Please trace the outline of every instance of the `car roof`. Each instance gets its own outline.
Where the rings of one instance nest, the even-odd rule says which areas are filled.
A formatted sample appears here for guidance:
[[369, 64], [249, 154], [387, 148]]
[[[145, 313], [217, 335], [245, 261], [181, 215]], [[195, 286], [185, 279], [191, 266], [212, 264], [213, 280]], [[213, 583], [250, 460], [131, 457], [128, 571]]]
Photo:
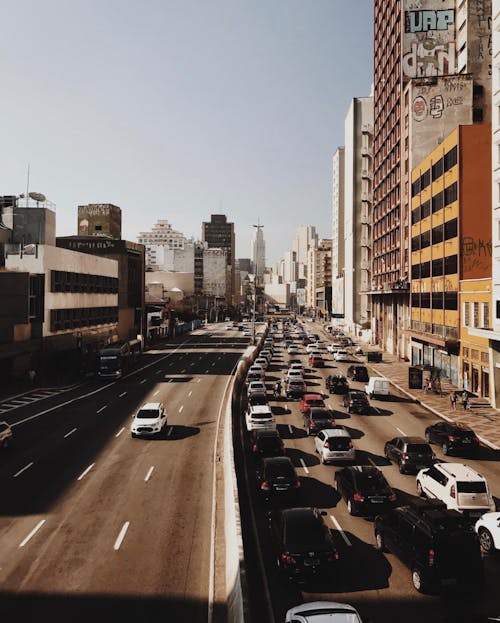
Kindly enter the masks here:
[[482, 475], [469, 466], [464, 464], [458, 463], [441, 463], [439, 462], [434, 464], [434, 467], [437, 467], [449, 475], [458, 479], [463, 480], [473, 481], [482, 480], [484, 481], [485, 479]]
[[293, 463], [289, 457], [279, 456], [281, 457], [272, 457], [264, 458], [263, 461], [263, 465], [266, 466], [270, 465], [281, 466], [285, 466], [283, 465], [290, 466], [290, 464], [293, 468]]
[[250, 405], [250, 412], [260, 414], [264, 413], [268, 413], [272, 416], [272, 412], [269, 406], [265, 405]]
[[427, 444], [427, 442], [422, 437], [414, 436], [399, 436], [401, 437], [396, 437], [396, 439], [400, 439], [404, 442], [410, 444]]
[[304, 401], [311, 400], [315, 400], [319, 399], [323, 400], [323, 396], [319, 392], [317, 393], [308, 393], [304, 395]]
[[[290, 609], [286, 614], [294, 620], [298, 617], [307, 619], [307, 617], [314, 617], [314, 621], [321, 623], [328, 621], [332, 623], [337, 620], [341, 623], [353, 623], [356, 619], [360, 620], [358, 611], [351, 605], [344, 603], [324, 601], [317, 601], [304, 603]], [[336, 614], [342, 617], [333, 619], [332, 615]]]
[[161, 406], [161, 403], [159, 402], [149, 402], [151, 403], [146, 403], [140, 407], [140, 410], [147, 410], [145, 409], [152, 410], [159, 410]]
[[351, 437], [347, 430], [345, 428], [341, 427], [342, 428], [338, 428], [324, 429], [328, 434], [329, 437], [342, 437], [349, 438]]

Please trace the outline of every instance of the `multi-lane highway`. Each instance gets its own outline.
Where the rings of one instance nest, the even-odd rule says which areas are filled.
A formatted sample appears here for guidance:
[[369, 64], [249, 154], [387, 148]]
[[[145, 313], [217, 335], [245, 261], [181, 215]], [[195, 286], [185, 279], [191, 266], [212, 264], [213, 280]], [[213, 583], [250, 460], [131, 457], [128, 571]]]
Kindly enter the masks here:
[[[251, 509], [244, 527], [248, 553], [257, 572], [251, 577], [253, 620], [283, 621], [287, 609], [306, 600], [337, 600], [353, 604], [369, 619], [377, 623], [398, 621], [436, 623], [444, 621], [476, 621], [472, 613], [500, 614], [500, 561], [492, 557], [485, 558], [486, 586], [481, 594], [453, 594], [448, 597], [421, 595], [413, 588], [410, 571], [393, 555], [380, 553], [374, 548], [373, 521], [360, 517], [352, 517], [332, 485], [334, 473], [340, 466], [322, 465], [315, 453], [313, 439], [306, 436], [298, 402], [283, 399], [271, 402], [278, 424], [278, 429], [285, 442], [287, 455], [292, 459], [302, 480], [300, 505], [318, 507], [327, 511], [326, 519], [341, 555], [337, 568], [328, 580], [311, 584], [305, 593], [281, 577], [277, 572], [266, 515], [266, 506], [258, 494], [258, 487], [255, 477], [255, 463], [248, 450], [248, 433], [243, 429], [241, 433], [245, 449], [243, 463], [247, 470], [250, 493], [248, 505]], [[398, 435], [423, 435], [425, 427], [437, 419], [434, 415], [395, 392], [386, 400], [372, 400], [371, 415], [348, 415], [339, 395], [328, 396], [327, 403], [335, 413], [337, 423], [345, 426], [352, 436], [357, 452], [356, 464], [373, 464], [379, 467], [397, 493], [401, 505], [416, 493], [415, 475], [400, 475], [398, 468], [388, 462], [383, 455], [384, 442]], [[500, 467], [498, 453], [483, 446], [478, 460], [444, 457], [438, 448], [434, 447], [438, 459], [468, 463], [486, 477], [497, 502], [500, 495]], [[331, 355], [326, 354], [326, 367], [322, 369], [309, 369], [305, 378], [309, 390], [325, 393], [324, 379], [328, 374], [345, 373], [349, 363], [334, 363]], [[269, 392], [288, 365], [289, 358], [281, 342], [277, 342], [273, 359], [266, 376]], [[258, 554], [253, 543], [254, 521], [258, 536]], [[305, 348], [301, 347], [300, 359], [306, 364]], [[272, 600], [272, 608], [267, 608], [263, 595]], [[364, 384], [353, 382], [352, 387], [362, 389]], [[261, 582], [263, 574], [267, 582]]]
[[[62, 393], [47, 395], [32, 393], [30, 398], [4, 408], [1, 416], [14, 428], [15, 444], [0, 456], [0, 610], [3, 619], [11, 616], [20, 621], [70, 620], [165, 621], [210, 621], [210, 613], [215, 611], [214, 551], [212, 544], [214, 514], [213, 505], [214, 444], [222, 405], [232, 370], [249, 342], [241, 334], [218, 325], [215, 329], [200, 330], [172, 344], [164, 344], [142, 356], [138, 369], [120, 381], [92, 381]], [[158, 439], [132, 439], [130, 433], [131, 417], [144, 402], [162, 401], [169, 415], [166, 436]]]

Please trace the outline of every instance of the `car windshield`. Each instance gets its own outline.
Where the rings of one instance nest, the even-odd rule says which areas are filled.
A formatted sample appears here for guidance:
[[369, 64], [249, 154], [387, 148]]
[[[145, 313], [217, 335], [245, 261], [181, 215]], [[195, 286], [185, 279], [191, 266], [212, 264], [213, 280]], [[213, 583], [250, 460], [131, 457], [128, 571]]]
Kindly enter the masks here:
[[323, 406], [324, 402], [323, 399], [315, 399], [311, 400], [307, 400], [307, 405], [310, 407], [318, 407]]
[[252, 406], [263, 405], [267, 405], [268, 401], [266, 396], [263, 394], [253, 394], [249, 399], [249, 401]]
[[358, 485], [364, 492], [369, 493], [375, 493], [388, 488], [388, 484], [384, 477], [380, 474], [366, 474], [358, 478]]
[[331, 418], [331, 413], [327, 410], [316, 409], [311, 412], [311, 419], [315, 421], [320, 420], [330, 420]]
[[329, 446], [330, 450], [343, 450], [341, 451], [348, 450], [351, 446], [351, 439], [347, 437], [329, 437]]
[[155, 419], [159, 417], [159, 411], [154, 409], [142, 409], [137, 412], [137, 418], [146, 419]]
[[476, 481], [472, 482], [462, 481], [457, 481], [457, 493], [486, 493], [487, 491], [486, 483], [483, 481]]
[[296, 477], [293, 466], [286, 463], [280, 464], [271, 464], [267, 465], [266, 470], [266, 476], [271, 479], [279, 478], [280, 477], [292, 479]]

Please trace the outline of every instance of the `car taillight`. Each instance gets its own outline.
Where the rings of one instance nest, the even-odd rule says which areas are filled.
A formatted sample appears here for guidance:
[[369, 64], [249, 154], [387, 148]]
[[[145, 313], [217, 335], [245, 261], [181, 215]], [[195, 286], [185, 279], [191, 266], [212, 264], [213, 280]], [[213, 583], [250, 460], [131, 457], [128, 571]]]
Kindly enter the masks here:
[[479, 443], [479, 441], [478, 437], [475, 436], [471, 438], [471, 441], [475, 443]]
[[253, 444], [252, 449], [253, 452], [256, 452], [258, 448], [257, 449], [257, 444]]
[[456, 485], [452, 485], [450, 489], [450, 497], [454, 498], [456, 497], [455, 486]]
[[294, 484], [294, 488], [300, 488], [301, 486], [301, 481], [298, 479], [297, 479]]
[[389, 496], [389, 500], [392, 502], [395, 502], [397, 499], [397, 497], [395, 493], [393, 493]]
[[324, 447], [328, 449], [330, 448], [330, 444], [328, 441], [324, 443]]
[[448, 437], [449, 442], [450, 441], [458, 441], [459, 439], [459, 437], [458, 436], [450, 435]]
[[435, 550], [431, 548], [428, 553], [428, 563], [429, 567], [430, 567], [434, 566], [435, 560]]
[[281, 561], [287, 564], [296, 564], [296, 559], [292, 556], [291, 555], [282, 553], [281, 556]]
[[352, 441], [349, 441], [348, 447], [351, 448], [353, 447], [353, 445]]
[[409, 457], [410, 456], [406, 453], [402, 453], [401, 458], [407, 460]]
[[327, 560], [330, 562], [337, 560], [339, 560], [340, 556], [338, 552], [336, 551], [329, 554], [328, 555]]
[[266, 491], [268, 491], [270, 488], [269, 483], [266, 481], [265, 481], [261, 483], [261, 490]]
[[358, 502], [362, 502], [365, 500], [364, 496], [359, 493], [355, 492], [353, 496], [354, 501]]

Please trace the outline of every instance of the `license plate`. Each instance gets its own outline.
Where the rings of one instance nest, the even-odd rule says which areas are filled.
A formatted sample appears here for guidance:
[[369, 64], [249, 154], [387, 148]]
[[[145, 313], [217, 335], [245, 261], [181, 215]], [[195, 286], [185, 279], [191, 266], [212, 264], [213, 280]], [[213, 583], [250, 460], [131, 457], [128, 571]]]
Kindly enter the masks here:
[[277, 486], [276, 485], [275, 490], [280, 491], [287, 491], [289, 487], [287, 486]]
[[454, 578], [446, 578], [441, 580], [441, 584], [444, 586], [455, 585], [456, 583], [456, 579]]
[[384, 501], [384, 499], [382, 498], [370, 498], [370, 501], [373, 503], [383, 503]]
[[320, 563], [319, 559], [305, 559], [304, 562], [304, 566], [316, 566], [320, 564]]

